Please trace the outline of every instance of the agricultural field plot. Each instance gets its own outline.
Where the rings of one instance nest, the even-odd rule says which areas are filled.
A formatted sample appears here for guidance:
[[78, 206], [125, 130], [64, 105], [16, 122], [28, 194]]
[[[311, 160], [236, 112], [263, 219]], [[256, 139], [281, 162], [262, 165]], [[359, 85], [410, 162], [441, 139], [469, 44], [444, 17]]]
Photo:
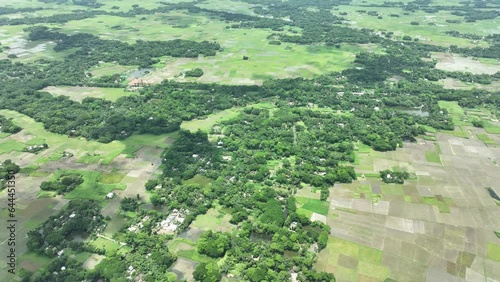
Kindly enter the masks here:
[[192, 227], [200, 229], [206, 231], [210, 230], [224, 232], [230, 232], [237, 227], [230, 223], [231, 215], [225, 213], [218, 210], [212, 208], [208, 210], [206, 214], [201, 215], [197, 216], [196, 220], [191, 224]]
[[[348, 14], [342, 16], [350, 21], [350, 25], [360, 28], [371, 28], [379, 31], [394, 32], [394, 38], [401, 38], [406, 35], [412, 38], [417, 38], [423, 43], [445, 46], [452, 44], [463, 47], [485, 46], [489, 45], [482, 41], [478, 41], [462, 38], [457, 38], [447, 34], [446, 31], [455, 30], [459, 30], [463, 33], [469, 33], [481, 35], [486, 35], [500, 32], [498, 25], [494, 19], [490, 20], [484, 20], [473, 23], [462, 23], [450, 24], [445, 21], [459, 19], [459, 17], [452, 15], [447, 11], [441, 11], [431, 14], [421, 11], [411, 12], [405, 11], [399, 8], [391, 8], [365, 7], [352, 5], [348, 6], [341, 5], [339, 9], [333, 12], [337, 15], [342, 12], [347, 12]], [[364, 13], [356, 12], [359, 10], [374, 11], [383, 18], [381, 19]], [[418, 25], [412, 25], [411, 22], [418, 22]], [[446, 5], [451, 5], [447, 1]], [[397, 17], [390, 15], [398, 15]]]
[[479, 89], [483, 89], [489, 91], [495, 91], [500, 88], [500, 82], [496, 81], [495, 81], [490, 84], [485, 85], [477, 83], [467, 83], [451, 78], [445, 78], [447, 79], [442, 79], [436, 82], [438, 85], [442, 85], [445, 89], [462, 90], [470, 90], [475, 88]]
[[[102, 201], [104, 208], [102, 212], [105, 216], [110, 216], [114, 219], [117, 215], [120, 201], [123, 197], [134, 197], [138, 194], [143, 195], [143, 200], [148, 202], [148, 195], [144, 189], [145, 182], [152, 176], [161, 164], [160, 156], [163, 149], [175, 138], [175, 134], [155, 136], [151, 135], [135, 135], [123, 141], [106, 144], [74, 138], [48, 132], [44, 130], [42, 125], [23, 115], [12, 111], [1, 110], [2, 115], [14, 118], [14, 123], [21, 125], [24, 129], [19, 132], [0, 139], [0, 160], [11, 159], [23, 168], [19, 177], [18, 188], [16, 198], [18, 227], [17, 232], [19, 246], [16, 250], [23, 268], [35, 270], [49, 262], [43, 257], [30, 255], [22, 256], [26, 249], [27, 232], [37, 227], [65, 205], [71, 198], [90, 198]], [[41, 182], [52, 179], [57, 175], [68, 171], [80, 173], [84, 176], [84, 182], [72, 191], [63, 196], [57, 196], [52, 192], [40, 191], [39, 187]], [[50, 148], [37, 154], [28, 153], [20, 151], [28, 144], [40, 144], [47, 143]], [[118, 218], [106, 230], [107, 234], [111, 235], [115, 232], [125, 223]], [[6, 240], [7, 233], [2, 233], [0, 251], [5, 255], [7, 249]], [[8, 273], [2, 268], [0, 275], [0, 281], [8, 281]], [[115, 198], [104, 202], [105, 195], [111, 191], [115, 192]], [[68, 158], [62, 158], [62, 151], [71, 152], [75, 156]], [[6, 189], [0, 195], [0, 200], [7, 202]], [[1, 214], [6, 213], [6, 209], [2, 207]]]
[[22, 30], [28, 26], [24, 25], [17, 25], [15, 26], [0, 26], [0, 40], [4, 46], [9, 46], [9, 48], [3, 52], [0, 52], [0, 59], [6, 59], [10, 55], [15, 55], [15, 57], [11, 59], [16, 62], [33, 62], [40, 59], [60, 60], [70, 53], [66, 51], [58, 52], [53, 50], [55, 43], [48, 40], [33, 42], [27, 40], [27, 34]]
[[[131, 18], [126, 21], [119, 17], [109, 16], [98, 16], [87, 19], [65, 23], [62, 30], [70, 34], [81, 32], [85, 32], [98, 35], [103, 38], [119, 40], [132, 43], [139, 39], [144, 40], [160, 40], [185, 39], [201, 41], [205, 40], [218, 42], [224, 50], [213, 57], [200, 57], [195, 59], [181, 58], [163, 58], [161, 62], [154, 66], [158, 69], [141, 78], [147, 83], [158, 83], [165, 79], [176, 79], [180, 81], [216, 82], [234, 84], [260, 84], [264, 79], [274, 77], [282, 78], [299, 76], [309, 78], [322, 74], [334, 71], [339, 71], [351, 66], [356, 53], [364, 50], [378, 52], [383, 52], [381, 47], [374, 45], [359, 46], [353, 45], [343, 45], [339, 48], [320, 46], [307, 46], [285, 43], [281, 45], [270, 45], [268, 37], [273, 31], [262, 29], [225, 29], [230, 24], [202, 15], [193, 15], [178, 11], [174, 11], [167, 14], [149, 15], [143, 19]], [[198, 67], [204, 70], [204, 75], [199, 78], [185, 78], [179, 75], [185, 71]], [[249, 56], [249, 61], [242, 60], [243, 56]]]
[[204, 119], [196, 119], [188, 121], [183, 121], [180, 127], [183, 129], [188, 130], [192, 132], [197, 132], [195, 131], [199, 130], [207, 132], [210, 129], [217, 123], [222, 121], [231, 119], [237, 116], [243, 108], [234, 107], [229, 109], [221, 111], [220, 112], [208, 115], [208, 117]]
[[[32, 191], [30, 183], [34, 183], [33, 179], [27, 178], [22, 182], [25, 187], [19, 187], [16, 202], [16, 217], [17, 221], [16, 226], [16, 254], [19, 259], [18, 262], [20, 267], [33, 271], [49, 263], [50, 259], [45, 257], [32, 254], [25, 254], [26, 251], [27, 233], [41, 224], [50, 216], [56, 213], [58, 209], [68, 202], [60, 197], [47, 199], [48, 198], [36, 199], [36, 191]], [[0, 254], [6, 258], [9, 247], [7, 243], [9, 232], [0, 232]], [[0, 270], [0, 281], [10, 281], [11, 275], [3, 266]], [[0, 194], [0, 201], [7, 203], [7, 195], [4, 189]], [[2, 207], [0, 214], [1, 218], [7, 218], [8, 210]]]
[[489, 111], [485, 109], [465, 109], [460, 106], [457, 102], [439, 101], [439, 106], [447, 110], [453, 121], [455, 125], [458, 125], [455, 131], [450, 133], [458, 137], [475, 138], [471, 131], [478, 131], [478, 128], [472, 128], [472, 121], [482, 121], [484, 129], [488, 134], [500, 134], [500, 123], [496, 117]]
[[125, 96], [133, 95], [137, 95], [137, 92], [127, 92], [120, 88], [109, 88], [87, 87], [58, 87], [50, 86], [43, 89], [43, 90], [55, 96], [59, 96], [61, 95], [68, 96], [72, 100], [80, 102], [87, 97], [99, 98], [108, 100], [115, 101], [119, 98]]
[[[399, 281], [436, 281], [440, 280], [459, 281], [483, 281], [500, 277], [500, 264], [496, 259], [498, 255], [497, 246], [500, 242], [494, 231], [500, 229], [500, 208], [484, 187], [490, 187], [500, 194], [498, 172], [500, 168], [496, 161], [500, 159], [500, 149], [488, 147], [479, 139], [467, 139], [436, 132], [436, 142], [420, 140], [414, 143], [406, 143], [394, 152], [377, 153], [377, 157], [369, 159], [373, 162], [372, 174], [395, 166], [404, 167], [417, 178], [406, 181], [404, 185], [384, 184], [375, 178], [361, 178], [352, 184], [335, 185], [331, 193], [330, 213], [336, 215], [327, 217], [327, 222], [332, 228], [329, 246], [320, 253], [316, 268], [336, 273], [337, 281], [382, 281], [387, 278]], [[429, 161], [424, 153], [430, 150], [434, 153]], [[373, 253], [373, 259], [366, 255], [361, 255], [363, 250]], [[434, 155], [440, 159], [440, 163], [434, 162]], [[365, 156], [360, 153], [360, 164]]]
[[439, 69], [449, 71], [462, 71], [469, 72], [475, 74], [495, 74], [496, 72], [500, 72], [500, 62], [492, 60], [493, 61], [484, 62], [471, 58], [467, 58], [447, 53], [433, 53], [432, 58], [437, 60], [436, 69]]
[[[42, 124], [22, 114], [13, 111], [1, 110], [0, 113], [9, 118], [13, 118], [15, 123], [23, 127], [22, 131], [4, 138], [5, 142], [0, 143], [0, 159], [6, 159], [11, 158], [16, 160], [19, 165], [24, 166], [35, 164], [45, 164], [62, 157], [63, 152], [69, 152], [74, 156], [51, 165], [66, 169], [69, 163], [73, 164], [71, 168], [83, 168], [90, 164], [109, 165], [118, 155], [123, 154], [129, 157], [134, 157], [141, 154], [141, 149], [150, 147], [154, 150], [166, 148], [175, 136], [175, 134], [152, 135], [133, 135], [129, 138], [119, 141], [115, 141], [106, 144], [95, 141], [89, 141], [82, 138], [74, 138], [49, 132], [44, 129]], [[40, 152], [40, 154], [22, 153], [22, 149], [29, 145], [38, 145], [44, 143], [48, 144], [48, 149]], [[125, 165], [126, 160], [117, 160], [111, 166], [120, 170], [120, 164]], [[144, 161], [149, 161], [150, 157], [146, 154], [142, 154]], [[72, 160], [80, 160], [80, 164]]]

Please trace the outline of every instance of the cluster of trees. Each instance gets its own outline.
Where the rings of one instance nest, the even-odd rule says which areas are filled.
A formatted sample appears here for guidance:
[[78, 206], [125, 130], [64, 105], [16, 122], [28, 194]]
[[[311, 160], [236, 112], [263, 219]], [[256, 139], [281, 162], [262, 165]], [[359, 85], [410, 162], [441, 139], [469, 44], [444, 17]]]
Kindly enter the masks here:
[[392, 183], [403, 184], [405, 180], [407, 180], [410, 176], [409, 172], [404, 171], [400, 171], [382, 170], [384, 171], [380, 171], [380, 175], [383, 182], [388, 183]]
[[182, 179], [189, 179], [200, 173], [204, 170], [211, 169], [218, 169], [221, 160], [220, 151], [213, 144], [208, 141], [207, 133], [199, 131], [192, 133], [185, 130], [181, 130], [178, 137], [174, 143], [163, 155], [163, 172], [165, 176], [172, 177], [176, 177]]
[[145, 41], [139, 40], [134, 44], [130, 44], [114, 40], [105, 40], [93, 35], [82, 33], [71, 35], [67, 35], [62, 33], [51, 31], [46, 27], [42, 26], [28, 28], [30, 40], [52, 40], [58, 42], [53, 49], [57, 52], [78, 48], [78, 51], [74, 54], [94, 62], [102, 61], [109, 62], [116, 62], [122, 65], [137, 65], [141, 67], [146, 67], [158, 62], [156, 58], [164, 56], [181, 57], [196, 57], [201, 54], [205, 56], [214, 56], [221, 47], [218, 43], [205, 41], [200, 42], [178, 39], [167, 41]]
[[61, 174], [56, 180], [52, 181], [45, 181], [40, 184], [40, 189], [46, 191], [56, 191], [59, 195], [73, 190], [84, 181], [82, 175], [77, 173], [67, 173], [65, 174]]
[[8, 159], [0, 163], [0, 191], [4, 189], [8, 186], [8, 180], [12, 180], [12, 176], [20, 172], [20, 167], [9, 159]]
[[34, 12], [39, 11], [44, 9], [40, 7], [34, 7], [18, 8], [6, 7], [2, 7], [2, 8], [0, 11], [0, 15], [15, 14], [25, 13], [30, 12]]
[[[71, 0], [71, 2], [75, 5], [77, 5], [89, 7], [94, 8], [98, 8], [104, 5], [104, 4], [99, 3], [95, 0]], [[38, 0], [39, 2], [48, 3], [65, 4], [69, 2], [70, 2], [70, 0]]]
[[200, 68], [196, 68], [185, 72], [185, 76], [190, 77], [201, 77], [204, 73], [202, 69]]
[[[313, 281], [333, 281], [333, 275], [314, 271], [311, 267], [314, 262], [315, 255], [306, 251], [316, 244], [318, 250], [325, 247], [329, 232], [329, 227], [319, 222], [311, 223], [307, 217], [297, 215], [293, 189], [297, 185], [278, 183], [276, 176], [270, 174], [266, 164], [272, 160], [282, 160], [284, 165], [293, 173], [295, 167], [301, 166], [300, 162], [292, 163], [286, 159], [282, 159], [283, 154], [292, 157], [301, 150], [287, 152], [285, 148], [288, 142], [293, 146], [293, 133], [290, 128], [288, 140], [284, 145], [272, 146], [278, 140], [286, 138], [275, 130], [282, 127], [282, 123], [289, 118], [290, 110], [274, 111], [272, 120], [268, 110], [246, 108], [240, 117], [234, 118], [239, 121], [234, 123], [230, 121], [216, 126], [213, 130], [223, 130], [225, 135], [231, 136], [234, 144], [223, 138], [213, 143], [208, 142], [208, 135], [200, 132], [193, 133], [181, 131], [180, 136], [163, 155], [164, 163], [168, 166], [163, 173], [163, 177], [146, 183], [146, 188], [152, 193], [151, 201], [164, 207], [168, 210], [189, 208], [190, 212], [181, 227], [187, 226], [197, 214], [204, 213], [211, 207], [214, 200], [231, 211], [232, 217], [230, 222], [240, 226], [239, 233], [235, 237], [225, 233], [207, 232], [200, 239], [198, 245], [199, 252], [215, 258], [225, 256], [224, 263], [219, 269], [213, 268], [210, 264], [199, 266], [196, 271], [198, 279], [209, 279], [204, 281], [218, 281], [219, 273], [226, 273], [239, 264], [239, 269], [243, 268], [242, 278], [252, 281], [284, 281], [290, 277], [290, 269], [294, 268], [302, 279]], [[196, 173], [215, 179], [207, 186], [182, 184], [182, 175], [177, 172], [194, 162], [197, 166]], [[146, 234], [158, 219], [151, 215], [140, 232]], [[268, 117], [267, 127], [257, 122], [251, 115]], [[246, 167], [257, 171], [266, 169], [265, 178], [259, 178], [255, 172], [247, 171]], [[299, 252], [292, 258], [284, 256], [284, 250]], [[252, 239], [254, 234], [273, 239], [269, 241]], [[232, 124], [249, 126], [236, 131], [231, 128]], [[213, 150], [219, 151], [216, 158], [207, 158]], [[270, 144], [265, 145], [262, 133], [269, 137]], [[344, 170], [341, 165], [331, 170]], [[312, 156], [318, 164], [322, 161]], [[232, 161], [225, 157], [233, 156]], [[205, 158], [198, 163], [198, 158]], [[290, 227], [295, 221], [295, 228]], [[262, 141], [255, 142], [252, 138]], [[255, 220], [249, 220], [251, 215]], [[352, 168], [346, 170], [354, 172]], [[237, 137], [234, 132], [239, 132]], [[347, 173], [349, 180], [351, 175]]]
[[210, 230], [201, 235], [198, 241], [197, 248], [198, 252], [206, 255], [213, 258], [218, 258], [223, 257], [227, 250], [230, 248], [231, 236], [230, 234], [221, 232], [214, 232]]
[[101, 208], [98, 201], [78, 199], [79, 200], [71, 200], [66, 208], [51, 217], [40, 226], [28, 233], [28, 237], [27, 246], [29, 251], [44, 254], [50, 257], [56, 256], [58, 252], [64, 249], [69, 248], [80, 249], [82, 243], [72, 241], [71, 235], [79, 232], [89, 234], [93, 233], [99, 228], [103, 228], [105, 223], [104, 219], [100, 212]]
[[217, 265], [216, 261], [213, 261], [209, 263], [202, 262], [197, 265], [195, 270], [193, 273], [193, 277], [196, 281], [209, 282], [217, 282], [221, 280], [222, 276], [220, 272], [219, 266]]
[[14, 123], [12, 120], [12, 118], [8, 119], [5, 117], [1, 115], [0, 116], [0, 133], [9, 133], [13, 134], [18, 132], [22, 130], [22, 128]]
[[435, 13], [439, 11], [450, 11], [453, 15], [461, 17], [468, 22], [474, 22], [478, 20], [492, 19], [496, 18], [499, 14], [497, 10], [498, 6], [495, 1], [465, 1], [459, 2], [459, 5], [451, 5], [447, 6], [443, 5], [433, 5], [431, 0], [414, 0], [416, 1], [404, 2], [399, 1], [397, 2], [385, 2], [381, 4], [362, 4], [359, 6], [372, 7], [398, 7], [404, 10], [414, 12], [421, 10], [427, 13]]
[[136, 211], [138, 208], [140, 204], [138, 199], [137, 198], [133, 198], [125, 197], [120, 201], [120, 208], [124, 211]]
[[77, 260], [69, 255], [64, 254], [52, 260], [46, 267], [41, 268], [34, 273], [27, 272], [23, 272], [19, 275], [23, 278], [21, 281], [26, 282], [32, 281], [33, 282], [42, 282], [51, 281], [55, 282], [74, 281], [85, 281], [90, 278], [87, 271], [83, 268], [81, 262]]

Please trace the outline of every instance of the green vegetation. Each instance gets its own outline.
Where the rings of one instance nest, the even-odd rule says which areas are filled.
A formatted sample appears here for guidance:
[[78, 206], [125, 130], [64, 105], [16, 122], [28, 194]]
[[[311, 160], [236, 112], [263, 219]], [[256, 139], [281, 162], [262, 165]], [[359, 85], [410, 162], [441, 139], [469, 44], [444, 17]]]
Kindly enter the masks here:
[[389, 269], [382, 265], [382, 251], [348, 241], [338, 238], [330, 236], [328, 239], [328, 243], [327, 248], [320, 252], [318, 256], [318, 260], [315, 265], [318, 269], [326, 271], [332, 271], [334, 266], [337, 265], [340, 256], [346, 256], [358, 263], [357, 271], [347, 267], [337, 266], [337, 271], [335, 271], [337, 279], [356, 279], [357, 274], [360, 274], [378, 281], [382, 281], [388, 277], [389, 273]]
[[[0, 163], [0, 191], [6, 188], [14, 188], [15, 190], [15, 185], [16, 177], [15, 175], [21, 171], [21, 169], [18, 165], [14, 163], [9, 159]], [[9, 196], [10, 195], [14, 195], [12, 194], [14, 190], [8, 189]]]
[[79, 175], [83, 181], [74, 187], [73, 187], [71, 191], [66, 190], [65, 198], [70, 199], [91, 199], [95, 200], [100, 201], [104, 200], [106, 195], [110, 192], [115, 189], [122, 189], [126, 188], [124, 184], [106, 184], [99, 181], [100, 177], [102, 173], [94, 171], [70, 170], [59, 170], [54, 173], [53, 179], [62, 179], [66, 175]]
[[8, 119], [5, 117], [1, 115], [0, 116], [0, 133], [9, 133], [11, 134], [16, 133], [22, 130], [22, 128], [14, 123], [12, 120], [13, 119]]
[[217, 232], [212, 232], [211, 230], [202, 234], [199, 240], [197, 245], [197, 249], [200, 254], [204, 254], [210, 257], [215, 258], [224, 256], [225, 252], [230, 248], [230, 244], [231, 238], [229, 234], [225, 233]]
[[405, 180], [407, 180], [410, 176], [409, 172], [403, 171], [399, 171], [383, 170], [385, 171], [380, 171], [380, 176], [383, 182], [388, 183], [392, 183], [403, 184]]
[[435, 144], [435, 151], [426, 151], [425, 153], [425, 157], [428, 162], [430, 162], [441, 163], [440, 154], [440, 148], [438, 144]]
[[296, 197], [295, 196], [298, 207], [309, 211], [324, 215], [327, 215], [329, 210], [329, 203], [324, 201], [321, 201], [316, 199], [312, 199], [301, 197]]
[[204, 73], [202, 69], [198, 68], [196, 68], [185, 72], [185, 75], [188, 77], [201, 77], [203, 74]]
[[494, 243], [488, 242], [487, 249], [487, 257], [490, 259], [500, 262], [500, 244], [496, 244]]
[[60, 174], [56, 180], [52, 181], [46, 181], [41, 183], [40, 189], [44, 191], [55, 191], [59, 194], [63, 194], [63, 193], [71, 191], [84, 182], [82, 175], [75, 173], [70, 173], [66, 174]]
[[435, 196], [437, 197], [423, 197], [422, 199], [422, 203], [433, 205], [437, 206], [440, 212], [443, 213], [449, 213], [450, 211], [449, 206], [451, 202], [452, 201], [448, 198], [439, 197]]
[[[479, 139], [491, 147], [498, 146], [500, 96], [498, 91], [500, 46], [495, 3], [484, 1], [448, 3], [444, 0], [396, 2], [290, 0], [277, 3], [266, 0], [183, 0], [136, 3], [132, 1], [61, 0], [17, 1], [13, 4], [0, 4], [0, 155], [26, 167], [5, 161], [0, 169], [0, 183], [4, 188], [13, 174], [20, 173], [28, 185], [40, 183], [41, 191], [30, 189], [21, 195], [24, 229], [37, 228], [28, 233], [29, 261], [16, 278], [0, 276], [0, 280], [41, 281], [122, 281], [126, 276], [133, 280], [155, 281], [198, 280], [290, 281], [292, 273], [297, 281], [335, 281], [334, 273], [340, 281], [406, 279], [382, 264], [382, 251], [329, 236], [331, 227], [321, 222], [325, 215], [329, 223], [363, 213], [339, 206], [337, 215], [329, 213], [331, 191], [346, 194], [379, 210], [381, 200], [434, 205], [443, 213], [449, 213], [454, 204], [450, 197], [421, 197], [416, 188], [438, 184], [427, 172], [421, 157], [406, 153], [415, 149], [420, 138], [435, 141], [436, 147], [422, 153], [428, 162], [441, 163], [442, 133], [462, 138]], [[448, 273], [455, 271], [463, 278], [470, 258], [460, 254], [455, 266], [448, 265]], [[91, 254], [105, 256], [99, 264], [81, 266]], [[498, 245], [488, 245], [488, 258], [498, 261]], [[107, 193], [128, 187], [121, 197], [106, 199]], [[416, 262], [418, 255], [401, 246], [400, 252]], [[370, 230], [358, 238], [376, 244], [380, 238], [367, 236]], [[406, 269], [403, 260], [397, 266]]]

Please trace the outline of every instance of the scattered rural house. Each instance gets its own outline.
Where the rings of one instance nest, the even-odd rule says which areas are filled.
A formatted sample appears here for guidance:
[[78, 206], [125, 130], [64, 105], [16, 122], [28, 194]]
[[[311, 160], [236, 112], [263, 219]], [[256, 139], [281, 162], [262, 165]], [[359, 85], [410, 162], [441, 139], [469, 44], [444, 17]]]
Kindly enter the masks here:
[[297, 222], [292, 222], [290, 225], [289, 230], [294, 231], [297, 226]]
[[114, 193], [112, 192], [108, 193], [108, 195], [107, 193], [106, 198], [111, 199], [114, 197]]
[[149, 216], [145, 216], [140, 222], [136, 224], [131, 226], [127, 229], [128, 231], [136, 233], [138, 230], [143, 228], [144, 226], [144, 222], [150, 219], [150, 217]]
[[47, 144], [44, 144], [40, 145], [35, 145], [31, 146], [31, 145], [24, 148], [23, 151], [24, 152], [36, 153], [40, 151], [48, 148], [48, 146]]
[[226, 161], [231, 161], [232, 159], [232, 157], [230, 156], [223, 156], [222, 159]]
[[62, 156], [62, 158], [69, 158], [73, 156], [73, 153], [69, 152], [63, 151]]
[[172, 234], [177, 231], [178, 227], [184, 223], [186, 215], [190, 212], [187, 210], [182, 210], [184, 209], [179, 210], [175, 209], [167, 216], [167, 218], [158, 223], [156, 227], [155, 232], [157, 232], [157, 234]]
[[198, 158], [200, 156], [197, 154], [193, 154], [192, 157], [194, 158]]
[[135, 78], [136, 79], [132, 79], [127, 85], [126, 91], [137, 91], [144, 86], [152, 84], [151, 82], [145, 81], [143, 79]]
[[291, 276], [290, 278], [292, 282], [297, 282], [298, 280], [297, 281], [298, 274], [293, 272], [293, 269], [291, 275]]

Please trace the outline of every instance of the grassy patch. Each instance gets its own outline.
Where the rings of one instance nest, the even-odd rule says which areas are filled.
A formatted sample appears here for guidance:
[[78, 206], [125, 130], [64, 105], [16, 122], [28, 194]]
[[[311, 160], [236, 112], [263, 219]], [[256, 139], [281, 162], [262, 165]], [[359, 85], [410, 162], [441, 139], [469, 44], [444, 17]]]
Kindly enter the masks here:
[[126, 92], [121, 88], [109, 88], [87, 87], [69, 87], [57, 86], [59, 87], [50, 86], [43, 89], [55, 96], [63, 95], [68, 96], [71, 100], [80, 101], [87, 97], [91, 97], [104, 99], [112, 101], [115, 101], [121, 97], [133, 95], [137, 95], [137, 92]]
[[73, 190], [65, 194], [65, 198], [72, 199], [78, 198], [100, 200], [100, 201], [104, 200], [106, 194], [110, 192], [115, 189], [125, 189], [127, 185], [123, 184], [106, 184], [99, 181], [102, 172], [95, 171], [73, 170], [57, 170], [54, 175], [51, 176], [51, 179], [57, 179], [61, 174], [66, 173], [74, 173], [81, 174], [84, 180], [84, 182], [78, 186]]
[[37, 194], [37, 198], [52, 198], [56, 196], [57, 194], [57, 192], [51, 191], [39, 191], [38, 196]]
[[225, 232], [230, 232], [235, 226], [229, 223], [231, 216], [213, 208], [208, 210], [206, 214], [198, 215], [196, 219], [193, 221], [192, 226], [204, 230], [211, 230]]
[[429, 162], [441, 163], [440, 156], [441, 151], [440, 148], [439, 144], [435, 144], [435, 151], [426, 151], [425, 154], [426, 160]]
[[125, 175], [120, 173], [103, 173], [99, 176], [98, 181], [104, 184], [111, 184], [118, 183], [122, 180]]
[[120, 248], [120, 244], [114, 242], [100, 237], [98, 237], [89, 243], [97, 248], [105, 250], [106, 252], [107, 253], [118, 250]]
[[437, 131], [436, 129], [430, 126], [426, 125], [419, 125], [424, 128], [426, 132], [431, 133], [436, 133]]
[[487, 145], [492, 145], [496, 144], [496, 142], [490, 138], [488, 134], [477, 134], [478, 139], [482, 141]]
[[500, 134], [500, 127], [498, 126], [496, 126], [488, 122], [487, 122], [484, 127], [484, 129], [485, 129], [487, 133], [494, 134]]
[[185, 184], [197, 184], [206, 187], [206, 186], [210, 185], [213, 180], [207, 177], [200, 175], [195, 175], [194, 177], [190, 179], [183, 182]]
[[297, 208], [297, 213], [298, 215], [302, 215], [308, 218], [312, 218], [311, 217], [313, 213], [312, 211], [302, 208]]
[[[318, 259], [315, 265], [316, 269], [329, 272], [334, 273], [337, 279], [346, 279], [346, 281], [356, 281], [357, 274], [369, 277], [375, 281], [383, 281], [389, 274], [388, 268], [382, 265], [382, 258], [383, 252], [379, 250], [349, 241], [331, 236], [329, 236], [327, 247], [318, 254]], [[339, 258], [342, 256], [347, 256], [352, 260], [357, 262], [357, 268], [347, 268], [339, 265]]]
[[386, 185], [381, 185], [382, 194], [387, 195], [403, 195], [403, 186], [399, 184], [384, 184]]
[[218, 122], [230, 119], [236, 117], [240, 112], [242, 108], [232, 108], [230, 109], [224, 110], [217, 113], [211, 114], [205, 119], [200, 120], [196, 119], [190, 121], [186, 121], [182, 122], [181, 127], [183, 129], [188, 130], [192, 132], [196, 132], [198, 130], [207, 131], [214, 125]]
[[296, 197], [296, 201], [300, 208], [313, 212], [324, 215], [327, 215], [329, 210], [329, 203], [325, 201], [321, 201], [316, 199], [312, 199], [303, 197]]
[[433, 205], [437, 206], [440, 212], [443, 213], [448, 213], [450, 212], [449, 205], [450, 199], [441, 200], [435, 197], [423, 197], [422, 199], [422, 203], [426, 204]]
[[208, 262], [212, 259], [211, 258], [205, 255], [199, 253], [195, 250], [179, 250], [177, 253], [178, 256], [181, 257], [199, 262]]
[[26, 145], [18, 141], [14, 140], [5, 140], [7, 141], [2, 141], [0, 144], [0, 154], [5, 154], [14, 151], [22, 152], [22, 151], [26, 146]]
[[471, 125], [470, 123], [466, 121], [466, 115], [463, 108], [457, 104], [459, 103], [455, 101], [439, 101], [438, 103], [439, 107], [443, 108], [447, 110], [449, 115], [451, 116], [454, 124], [457, 125]]
[[76, 162], [79, 163], [83, 163], [87, 164], [98, 163], [98, 162], [101, 157], [100, 155], [95, 154], [93, 155], [85, 155], [79, 158]]
[[500, 245], [489, 242], [488, 241], [487, 250], [487, 257], [492, 260], [499, 261], [500, 263]]

